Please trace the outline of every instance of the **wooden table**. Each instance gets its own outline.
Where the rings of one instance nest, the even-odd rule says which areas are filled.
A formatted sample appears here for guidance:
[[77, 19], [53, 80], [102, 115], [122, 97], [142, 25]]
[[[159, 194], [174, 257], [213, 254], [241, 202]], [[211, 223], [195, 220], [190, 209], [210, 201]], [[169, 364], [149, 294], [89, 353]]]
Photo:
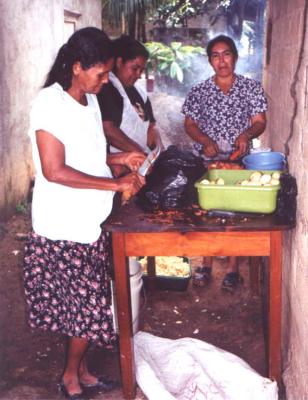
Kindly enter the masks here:
[[268, 344], [268, 365], [269, 377], [279, 382], [281, 378], [281, 289], [282, 235], [283, 231], [293, 228], [293, 224], [276, 215], [223, 218], [219, 217], [211, 217], [192, 208], [183, 211], [151, 213], [145, 213], [132, 202], [115, 212], [108, 220], [104, 226], [106, 230], [112, 233], [112, 241], [119, 329], [120, 357], [123, 393], [126, 400], [135, 398], [136, 390], [131, 307], [129, 275], [127, 257], [134, 256], [240, 256], [269, 256]]

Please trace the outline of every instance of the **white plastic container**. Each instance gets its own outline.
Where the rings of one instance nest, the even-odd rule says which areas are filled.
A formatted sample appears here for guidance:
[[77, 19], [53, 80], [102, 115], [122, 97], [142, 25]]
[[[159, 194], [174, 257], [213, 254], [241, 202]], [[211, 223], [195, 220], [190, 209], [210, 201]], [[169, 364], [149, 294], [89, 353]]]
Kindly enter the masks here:
[[139, 320], [140, 302], [141, 292], [143, 284], [141, 264], [137, 260], [133, 258], [129, 258], [130, 278], [131, 302], [132, 313], [133, 329], [133, 333], [136, 334], [139, 330]]
[[271, 152], [271, 148], [269, 147], [255, 147], [257, 148], [253, 148], [250, 150], [250, 154], [253, 154], [263, 152]]
[[[140, 262], [135, 259], [134, 257], [130, 257], [129, 260], [130, 282], [131, 298], [132, 317], [133, 327], [133, 334], [136, 334], [139, 330], [139, 319], [140, 301], [140, 297], [143, 283], [142, 278], [142, 271]], [[113, 318], [114, 326], [117, 333], [118, 331], [118, 326], [116, 304], [116, 299], [115, 286], [113, 281], [111, 286], [112, 292], [112, 303], [111, 307], [113, 314]]]

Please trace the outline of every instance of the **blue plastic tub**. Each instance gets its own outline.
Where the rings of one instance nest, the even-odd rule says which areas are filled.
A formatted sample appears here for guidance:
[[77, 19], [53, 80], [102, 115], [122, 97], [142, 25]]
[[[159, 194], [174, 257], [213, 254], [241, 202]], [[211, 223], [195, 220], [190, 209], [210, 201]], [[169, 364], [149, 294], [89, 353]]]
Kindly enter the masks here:
[[246, 169], [257, 170], [280, 170], [284, 169], [286, 161], [284, 154], [279, 152], [262, 152], [258, 153], [255, 153], [248, 155], [243, 158], [243, 163]]

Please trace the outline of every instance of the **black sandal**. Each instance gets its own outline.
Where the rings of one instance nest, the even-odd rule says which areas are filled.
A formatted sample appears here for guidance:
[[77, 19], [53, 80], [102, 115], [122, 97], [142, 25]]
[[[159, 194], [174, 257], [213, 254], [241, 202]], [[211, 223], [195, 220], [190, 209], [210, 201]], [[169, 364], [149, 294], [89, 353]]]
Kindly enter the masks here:
[[238, 272], [229, 272], [231, 273], [227, 273], [224, 278], [222, 284], [221, 289], [224, 290], [231, 292], [233, 292], [237, 286], [238, 284], [242, 284], [243, 283], [243, 279]]
[[193, 276], [193, 285], [197, 287], [202, 287], [208, 284], [210, 284], [209, 283], [211, 279], [212, 268], [211, 267], [207, 267], [203, 266], [201, 267], [197, 267]]
[[83, 392], [77, 393], [70, 395], [66, 388], [66, 387], [63, 382], [60, 382], [58, 385], [59, 391], [64, 395], [66, 399], [71, 400], [85, 400], [84, 394]]
[[93, 388], [102, 391], [106, 392], [111, 391], [119, 386], [118, 382], [116, 381], [101, 377], [98, 377], [96, 382], [92, 384], [81, 383], [81, 385], [85, 388]]

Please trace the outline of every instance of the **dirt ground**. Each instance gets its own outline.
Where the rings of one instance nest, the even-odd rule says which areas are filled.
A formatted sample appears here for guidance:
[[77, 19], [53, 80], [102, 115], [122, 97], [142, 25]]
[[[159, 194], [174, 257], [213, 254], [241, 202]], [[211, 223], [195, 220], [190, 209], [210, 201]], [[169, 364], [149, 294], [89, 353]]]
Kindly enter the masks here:
[[[213, 280], [208, 287], [194, 288], [191, 283], [185, 292], [159, 291], [153, 294], [147, 294], [142, 306], [140, 317], [140, 328], [155, 335], [174, 339], [184, 337], [192, 337], [206, 341], [241, 357], [261, 374], [265, 375], [265, 358], [263, 334], [261, 298], [250, 294], [247, 259], [242, 258], [240, 267], [245, 283], [233, 294], [225, 293], [220, 290], [220, 284], [225, 272], [225, 260], [216, 258], [214, 262]], [[1, 259], [0, 278], [0, 305], [1, 309], [0, 342], [0, 400], [55, 400], [63, 398], [56, 388], [62, 371], [65, 343], [61, 336], [39, 331], [31, 331], [26, 323], [22, 275], [22, 257], [24, 242], [24, 236], [30, 228], [29, 212], [17, 214], [5, 223], [0, 224], [0, 255]], [[89, 351], [89, 362], [94, 372], [120, 378], [118, 350], [108, 351], [94, 348]], [[86, 393], [89, 399], [123, 399], [121, 390], [119, 389], [107, 394]], [[199, 264], [200, 259], [191, 259], [193, 269]], [[147, 399], [138, 388], [137, 399]]]

